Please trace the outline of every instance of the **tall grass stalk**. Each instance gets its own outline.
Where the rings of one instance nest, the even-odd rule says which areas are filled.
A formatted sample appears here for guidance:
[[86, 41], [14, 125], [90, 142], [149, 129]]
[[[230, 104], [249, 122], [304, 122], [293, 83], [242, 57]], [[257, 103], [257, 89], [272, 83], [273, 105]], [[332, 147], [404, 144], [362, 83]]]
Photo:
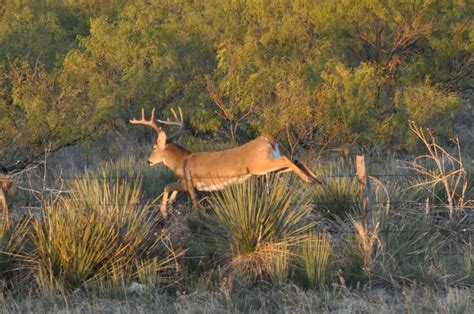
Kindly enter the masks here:
[[379, 221], [374, 227], [373, 230], [369, 230], [369, 226], [358, 220], [351, 218], [352, 223], [355, 230], [357, 245], [358, 243], [359, 252], [363, 260], [363, 271], [369, 280], [370, 283], [374, 270], [374, 262], [379, 252], [380, 246], [378, 246], [379, 242], [379, 238], [378, 236], [380, 229], [380, 225]]

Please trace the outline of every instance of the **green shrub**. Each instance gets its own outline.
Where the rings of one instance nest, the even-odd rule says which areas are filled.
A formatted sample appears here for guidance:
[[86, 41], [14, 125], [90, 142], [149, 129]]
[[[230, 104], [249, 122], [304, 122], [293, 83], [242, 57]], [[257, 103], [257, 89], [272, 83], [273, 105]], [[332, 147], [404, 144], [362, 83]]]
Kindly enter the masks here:
[[[441, 140], [454, 135], [454, 128], [453, 123], [458, 115], [467, 105], [458, 94], [452, 92], [448, 92], [426, 80], [416, 84], [411, 85], [407, 85], [404, 89], [399, 91], [395, 97], [395, 101], [402, 111], [406, 111], [407, 116], [403, 122], [403, 127], [407, 128], [407, 121], [413, 121], [419, 126], [425, 128], [430, 128], [437, 137]], [[407, 132], [407, 147], [413, 150], [417, 146], [419, 141], [413, 133]]]

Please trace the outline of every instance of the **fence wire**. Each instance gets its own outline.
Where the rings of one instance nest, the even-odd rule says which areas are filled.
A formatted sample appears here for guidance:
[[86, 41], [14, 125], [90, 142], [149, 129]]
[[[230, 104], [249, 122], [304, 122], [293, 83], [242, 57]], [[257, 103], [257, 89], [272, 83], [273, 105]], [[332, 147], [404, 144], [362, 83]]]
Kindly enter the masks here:
[[[12, 181], [18, 182], [39, 181], [55, 180], [59, 181], [64, 180], [64, 181], [85, 180], [107, 180], [128, 179], [133, 178], [144, 177], [139, 175], [125, 175], [121, 176], [56, 176], [34, 177], [22, 177], [12, 178]], [[418, 178], [420, 177], [420, 175], [414, 174], [370, 174], [369, 177], [381, 178], [388, 177]], [[335, 178], [357, 178], [356, 174], [343, 174], [339, 175], [317, 175], [318, 178], [324, 178], [328, 179]], [[233, 179], [237, 176], [192, 176], [193, 179]], [[241, 176], [245, 176], [249, 174], [245, 174]]]

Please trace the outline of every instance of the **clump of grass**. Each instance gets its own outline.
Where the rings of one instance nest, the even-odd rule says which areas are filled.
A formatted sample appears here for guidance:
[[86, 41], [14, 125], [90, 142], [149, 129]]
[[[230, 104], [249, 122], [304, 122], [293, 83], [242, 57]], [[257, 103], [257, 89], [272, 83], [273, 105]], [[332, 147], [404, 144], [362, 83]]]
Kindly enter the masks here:
[[[26, 261], [25, 250], [28, 243], [29, 223], [29, 219], [14, 220], [5, 212], [0, 218], [0, 280], [4, 282], [4, 285], [9, 285], [22, 286], [28, 278], [28, 274], [20, 274], [20, 270]], [[2, 288], [3, 284], [0, 284], [0, 295]]]
[[48, 204], [42, 208], [40, 216], [33, 219], [32, 243], [34, 247], [32, 259], [36, 262], [33, 266], [37, 283], [41, 290], [53, 292], [57, 289], [64, 290], [103, 284], [104, 282], [123, 283], [143, 279], [139, 276], [144, 272], [151, 276], [147, 282], [158, 284], [172, 280], [179, 268], [177, 260], [181, 253], [180, 249], [174, 249], [166, 235], [158, 227], [158, 222], [150, 203], [141, 203], [139, 178], [129, 181], [118, 177], [114, 179], [99, 178], [87, 173], [83, 178], [72, 182], [70, 188], [72, 192], [60, 198], [57, 202]]
[[268, 269], [268, 272], [273, 286], [281, 286], [288, 282], [287, 281], [289, 276], [290, 264], [290, 259], [292, 255], [288, 242], [283, 242], [275, 248], [270, 246], [271, 249], [269, 250], [270, 258]]
[[376, 265], [376, 261], [381, 253], [381, 248], [379, 239], [380, 225], [379, 223], [372, 227], [368, 226], [358, 218], [351, 217], [349, 222], [341, 222], [341, 231], [343, 235], [341, 240], [341, 247], [339, 265], [342, 271], [342, 275], [348, 283], [353, 284], [368, 283], [370, 284], [374, 274]]
[[154, 200], [162, 193], [166, 185], [176, 180], [175, 175], [163, 165], [160, 165], [152, 167], [146, 164], [145, 160], [136, 160], [136, 158], [130, 157], [117, 160], [119, 161], [105, 163], [98, 172], [111, 179], [118, 178], [125, 180], [132, 181], [137, 178], [141, 178], [141, 196], [147, 200]]
[[[276, 276], [278, 281], [282, 280], [287, 271], [288, 265], [286, 251], [304, 239], [305, 235], [314, 224], [306, 219], [311, 210], [308, 205], [307, 201], [293, 185], [282, 177], [272, 175], [264, 177], [251, 179], [241, 184], [231, 186], [223, 191], [215, 193], [209, 200], [211, 209], [208, 219], [224, 231], [217, 234], [216, 243], [218, 252], [226, 258], [231, 276], [242, 284], [250, 284], [266, 279], [270, 276]], [[274, 266], [277, 260], [279, 266]]]
[[325, 233], [318, 233], [316, 234], [312, 234], [301, 243], [300, 248], [301, 249], [300, 256], [303, 272], [303, 285], [310, 288], [321, 288], [327, 283], [329, 268], [330, 270], [330, 258], [332, 254], [332, 246], [329, 234]]
[[344, 176], [351, 172], [347, 165], [343, 164], [340, 162], [335, 162], [319, 169], [318, 174], [325, 178], [325, 185], [313, 185], [305, 187], [307, 196], [312, 202], [315, 208], [315, 210], [321, 213], [326, 217], [333, 219], [342, 219], [344, 220], [358, 212], [359, 208], [358, 201], [358, 184], [355, 179]]
[[378, 276], [383, 280], [395, 284], [407, 283], [415, 281], [419, 283], [425, 283], [431, 285], [447, 280], [450, 272], [442, 262], [441, 255], [446, 241], [438, 229], [432, 215], [427, 214], [417, 210], [404, 209], [400, 211], [384, 213], [380, 214], [381, 229], [379, 238], [384, 251], [380, 260], [380, 267]]
[[471, 292], [468, 289], [450, 288], [447, 293], [447, 295], [445, 299], [438, 300], [439, 308], [442, 309], [446, 313], [460, 313], [458, 314], [467, 313], [471, 313], [472, 311], [473, 304]]

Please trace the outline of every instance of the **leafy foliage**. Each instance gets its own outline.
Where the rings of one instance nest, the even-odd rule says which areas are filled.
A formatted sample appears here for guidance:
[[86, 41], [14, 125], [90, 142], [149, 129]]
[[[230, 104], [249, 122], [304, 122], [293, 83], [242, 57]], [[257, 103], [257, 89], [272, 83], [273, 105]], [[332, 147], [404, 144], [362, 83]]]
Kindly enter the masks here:
[[90, 1], [43, 1], [27, 2], [5, 1], [0, 24], [0, 141], [1, 163], [8, 166], [20, 159], [27, 162], [49, 146], [54, 149], [79, 142], [91, 134], [109, 127], [120, 128], [124, 121], [141, 107], [156, 107], [160, 112], [177, 105], [184, 107], [195, 134], [220, 132], [236, 143], [262, 132], [274, 134], [295, 154], [300, 146], [313, 146], [323, 143], [350, 148], [357, 146], [380, 146], [398, 149], [413, 149], [408, 139], [407, 121], [411, 119], [421, 125], [433, 128], [443, 135], [450, 135], [461, 111], [468, 114], [469, 88], [472, 84], [472, 8], [467, 1], [446, 0], [433, 2], [369, 0], [356, 3], [345, 1], [221, 1], [192, 2], [184, 0], [168, 2], [154, 1]]

